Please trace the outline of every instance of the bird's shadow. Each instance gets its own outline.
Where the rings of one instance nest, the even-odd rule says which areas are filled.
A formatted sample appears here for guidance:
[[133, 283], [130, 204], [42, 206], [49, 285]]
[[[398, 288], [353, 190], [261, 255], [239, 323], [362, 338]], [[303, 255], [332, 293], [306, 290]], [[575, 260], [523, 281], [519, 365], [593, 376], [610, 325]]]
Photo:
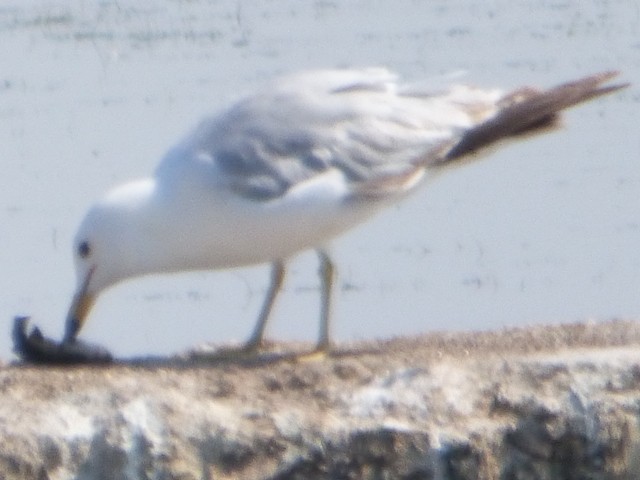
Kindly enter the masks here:
[[263, 349], [248, 351], [241, 348], [225, 347], [215, 351], [194, 351], [183, 355], [167, 356], [145, 356], [115, 359], [111, 365], [146, 368], [166, 368], [181, 369], [204, 368], [210, 367], [214, 368], [232, 365], [248, 369], [261, 368], [282, 363], [299, 364], [305, 364], [379, 353], [381, 348], [368, 346], [340, 348], [334, 347], [327, 351], [305, 350], [298, 348], [286, 350], [286, 346], [282, 346], [276, 351], [267, 348]]
[[339, 348], [333, 346], [329, 351], [318, 351], [299, 344], [291, 345], [274, 344], [268, 343], [259, 349], [248, 349], [240, 347], [221, 347], [210, 350], [194, 350], [184, 354], [163, 356], [149, 355], [120, 358], [114, 357], [103, 347], [79, 341], [69, 342], [59, 342], [44, 336], [36, 326], [28, 333], [28, 317], [18, 317], [14, 320], [13, 331], [14, 351], [20, 360], [13, 365], [20, 366], [82, 366], [98, 368], [103, 367], [107, 368], [117, 366], [147, 369], [164, 368], [181, 369], [204, 368], [213, 368], [231, 365], [247, 368], [260, 368], [281, 363], [303, 363], [378, 353], [382, 350], [379, 346], [363, 345]]

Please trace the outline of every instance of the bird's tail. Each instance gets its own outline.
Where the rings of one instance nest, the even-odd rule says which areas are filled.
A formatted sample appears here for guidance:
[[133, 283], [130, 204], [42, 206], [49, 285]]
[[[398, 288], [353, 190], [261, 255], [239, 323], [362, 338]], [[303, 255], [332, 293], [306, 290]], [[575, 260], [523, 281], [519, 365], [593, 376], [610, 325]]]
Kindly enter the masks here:
[[600, 96], [617, 91], [628, 86], [628, 83], [606, 85], [604, 84], [619, 74], [615, 71], [608, 71], [589, 76], [585, 78], [541, 91], [531, 88], [522, 88], [508, 94], [499, 102], [497, 114], [467, 131], [458, 142], [441, 152], [429, 166], [443, 166], [468, 155], [472, 154], [501, 140], [523, 135], [540, 133], [557, 126], [560, 112], [565, 109]]

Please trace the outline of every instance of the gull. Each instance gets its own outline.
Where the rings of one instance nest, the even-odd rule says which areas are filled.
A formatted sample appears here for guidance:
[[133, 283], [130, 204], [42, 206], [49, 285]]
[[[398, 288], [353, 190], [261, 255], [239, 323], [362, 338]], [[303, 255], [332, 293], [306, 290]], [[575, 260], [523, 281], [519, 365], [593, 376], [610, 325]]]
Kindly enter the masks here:
[[330, 347], [330, 308], [335, 269], [325, 247], [331, 240], [408, 196], [428, 179], [453, 166], [462, 165], [500, 141], [548, 131], [558, 126], [559, 112], [574, 105], [623, 88], [627, 85], [608, 83], [618, 72], [603, 72], [545, 90], [523, 87], [509, 92], [463, 85], [434, 86], [428, 82], [402, 82], [396, 74], [382, 68], [313, 70], [281, 77], [201, 123], [166, 153], [152, 176], [116, 187], [90, 208], [80, 225], [73, 246], [77, 285], [66, 320], [63, 343], [74, 342], [99, 294], [109, 287], [129, 278], [185, 271], [226, 269], [270, 262], [271, 280], [255, 326], [243, 349], [251, 352], [262, 346], [266, 325], [285, 278], [287, 262], [298, 253], [313, 248], [318, 252], [321, 287], [320, 322], [316, 351], [325, 353]]

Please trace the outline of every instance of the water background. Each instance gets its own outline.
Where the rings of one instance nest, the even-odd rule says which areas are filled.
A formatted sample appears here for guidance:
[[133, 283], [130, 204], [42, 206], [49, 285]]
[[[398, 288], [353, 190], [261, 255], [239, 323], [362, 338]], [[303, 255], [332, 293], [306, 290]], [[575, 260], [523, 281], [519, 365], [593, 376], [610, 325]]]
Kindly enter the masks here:
[[[633, 88], [569, 112], [561, 132], [505, 147], [485, 160], [444, 175], [402, 204], [336, 241], [332, 252], [340, 273], [334, 308], [334, 336], [340, 340], [371, 339], [438, 330], [481, 330], [523, 325], [640, 316], [640, 2], [616, 0], [470, 1], [454, 0], [318, 1], [87, 1], [12, 0], [0, 7], [0, 358], [11, 358], [10, 325], [15, 314], [30, 314], [47, 335], [60, 336], [75, 283], [70, 244], [85, 209], [112, 185], [151, 173], [164, 151], [201, 118], [276, 75], [305, 68], [375, 65], [389, 66], [411, 80], [465, 71], [464, 80], [481, 85], [513, 87], [528, 83], [545, 86], [601, 70], [620, 69]], [[83, 331], [83, 338], [101, 343], [119, 355], [172, 353], [206, 341], [242, 341], [251, 331], [268, 282], [268, 269], [260, 267], [140, 279], [115, 286], [101, 297]], [[296, 259], [268, 334], [278, 339], [316, 340], [319, 290], [315, 255], [306, 253]]]

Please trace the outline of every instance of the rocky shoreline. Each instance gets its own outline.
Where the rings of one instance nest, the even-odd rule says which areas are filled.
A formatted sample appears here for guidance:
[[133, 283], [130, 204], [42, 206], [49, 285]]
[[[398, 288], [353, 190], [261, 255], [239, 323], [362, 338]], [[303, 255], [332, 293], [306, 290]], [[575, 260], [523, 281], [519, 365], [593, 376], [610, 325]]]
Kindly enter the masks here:
[[640, 477], [640, 322], [618, 320], [606, 322], [514, 329], [497, 332], [447, 333], [339, 346], [329, 358], [313, 359], [298, 356], [308, 345], [277, 344], [257, 357], [232, 359], [196, 354], [164, 359], [138, 359], [107, 365], [50, 367], [6, 363], [0, 370], [0, 440], [0, 479], [323, 479], [623, 479]]

